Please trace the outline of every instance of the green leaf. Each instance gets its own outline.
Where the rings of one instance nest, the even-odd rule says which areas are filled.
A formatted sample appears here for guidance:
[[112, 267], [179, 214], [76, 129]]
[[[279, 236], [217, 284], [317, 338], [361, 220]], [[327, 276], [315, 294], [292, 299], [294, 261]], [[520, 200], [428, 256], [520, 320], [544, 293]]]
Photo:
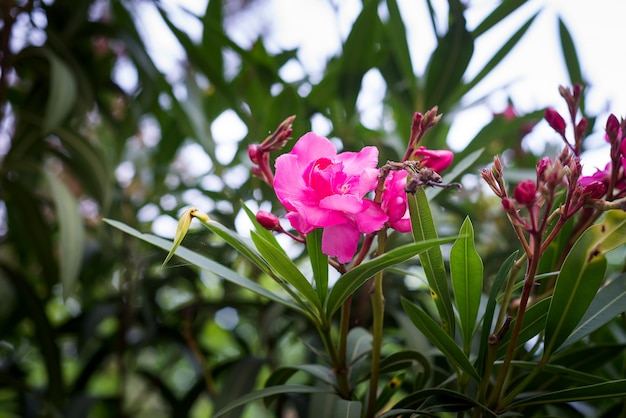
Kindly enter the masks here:
[[282, 248], [276, 239], [276, 238], [272, 232], [268, 230], [261, 226], [259, 222], [257, 221], [256, 216], [248, 207], [242, 200], [241, 202], [241, 206], [251, 222], [255, 228], [256, 232], [261, 236], [268, 241], [272, 243], [273, 247]]
[[299, 371], [307, 373], [320, 381], [336, 388], [337, 384], [336, 375], [333, 370], [325, 366], [314, 364], [305, 364], [303, 365], [287, 366], [276, 369], [270, 376], [265, 383], [265, 387], [277, 386], [283, 384], [297, 372]]
[[461, 331], [465, 347], [469, 349], [472, 339], [481, 298], [483, 279], [483, 266], [482, 261], [475, 248], [474, 243], [474, 232], [472, 224], [467, 216], [459, 231], [459, 237], [452, 246], [450, 256], [450, 272], [455, 299], [454, 299], [460, 319]]
[[479, 372], [483, 374], [487, 351], [487, 346], [489, 338], [492, 332], [493, 319], [497, 302], [497, 298], [501, 290], [509, 277], [511, 269], [519, 251], [516, 251], [508, 257], [501, 266], [497, 273], [490, 290], [489, 296], [483, 319], [480, 340], [479, 356], [476, 362], [476, 367]]
[[561, 18], [559, 18], [559, 33], [561, 42], [561, 46], [571, 85], [580, 84], [581, 86], [585, 84], [585, 80], [583, 78], [579, 59], [576, 50], [576, 48], [570, 33], [567, 27]]
[[465, 372], [476, 381], [480, 381], [479, 375], [463, 351], [452, 338], [443, 330], [439, 324], [435, 321], [425, 312], [407, 299], [403, 297], [401, 302], [404, 310], [415, 325], [426, 336], [430, 342], [438, 348], [446, 358], [458, 368]]
[[405, 350], [403, 351], [395, 352], [382, 359], [379, 370], [381, 375], [387, 373], [403, 371], [418, 364], [422, 370], [417, 373], [417, 377], [414, 382], [414, 388], [419, 388], [423, 387], [425, 383], [429, 381], [432, 373], [432, 367], [425, 355], [418, 351], [412, 350]]
[[[215, 404], [214, 408], [217, 410], [222, 410], [232, 403], [237, 401], [242, 396], [249, 393], [254, 388], [259, 372], [266, 361], [262, 359], [249, 356], [239, 360], [227, 373], [221, 391], [215, 399]], [[223, 413], [222, 416], [228, 418], [237, 418], [242, 415], [245, 404]]]
[[267, 397], [281, 394], [298, 393], [308, 394], [323, 393], [329, 393], [329, 390], [325, 388], [297, 385], [283, 385], [279, 386], [273, 386], [252, 392], [242, 396], [224, 407], [215, 413], [214, 418], [217, 418], [223, 416], [228, 412], [233, 410], [241, 406], [244, 406], [253, 401], [259, 400]]
[[397, 415], [400, 410], [403, 414], [411, 408], [419, 407], [419, 410], [412, 410], [413, 414], [421, 414], [418, 416], [432, 416], [437, 417], [441, 415], [431, 415], [431, 413], [438, 412], [458, 412], [475, 407], [479, 408], [482, 412], [482, 417], [497, 417], [495, 413], [473, 399], [461, 393], [449, 389], [439, 388], [428, 388], [410, 394], [395, 404], [392, 410], [384, 412], [379, 418], [393, 417]]
[[44, 170], [44, 175], [47, 183], [50, 187], [51, 195], [54, 200], [59, 231], [59, 242], [60, 260], [59, 264], [60, 274], [60, 278], [63, 285], [63, 296], [66, 300], [73, 290], [80, 273], [82, 264], [85, 244], [85, 233], [82, 215], [80, 214], [77, 201], [65, 184], [53, 173]]
[[[454, 319], [454, 313], [442, 253], [440, 247], [436, 246], [431, 248], [427, 251], [420, 255], [420, 260], [425, 272], [435, 304], [439, 313], [442, 327], [449, 335], [454, 335], [455, 324]], [[419, 187], [417, 191], [414, 195], [408, 194], [407, 199], [410, 213], [413, 237], [416, 243], [428, 240], [437, 239], [438, 235], [435, 226], [430, 209], [428, 200], [422, 187]]]
[[534, 405], [553, 403], [576, 402], [612, 398], [618, 398], [626, 396], [626, 379], [621, 379], [595, 384], [541, 394], [527, 397], [514, 402], [509, 405], [513, 409]]
[[342, 399], [337, 399], [334, 412], [332, 416], [339, 418], [345, 417], [346, 418], [361, 418], [362, 403], [358, 401], [350, 401]]
[[326, 254], [322, 253], [321, 246], [323, 228], [317, 228], [306, 235], [307, 246], [307, 250], [311, 264], [317, 292], [320, 300], [325, 300], [328, 293], [328, 276], [329, 272], [328, 257]]
[[388, 267], [394, 266], [407, 260], [424, 251], [452, 241], [455, 237], [447, 238], [437, 239], [408, 244], [398, 247], [379, 256], [352, 269], [340, 277], [330, 291], [326, 303], [326, 315], [330, 318], [350, 295], [375, 274]]
[[[279, 303], [307, 316], [308, 312], [298, 305], [291, 301], [285, 299], [264, 288], [251, 280], [240, 275], [234, 271], [212, 260], [185, 248], [181, 246], [176, 251], [176, 255], [190, 263], [200, 268], [206, 269], [219, 276], [227, 280], [268, 299]], [[165, 239], [149, 234], [144, 234], [118, 221], [107, 219], [103, 221], [122, 231], [162, 249], [168, 251], [171, 247], [171, 242]]]
[[608, 211], [604, 220], [586, 230], [576, 242], [567, 256], [557, 278], [547, 319], [545, 332], [546, 340], [545, 356], [549, 355], [565, 341], [576, 327], [584, 315], [596, 294], [604, 278], [607, 264], [605, 253], [617, 247], [626, 243], [626, 212], [619, 210]]
[[626, 311], [626, 275], [623, 274], [613, 280], [599, 291], [581, 320], [571, 333], [564, 343], [558, 348], [557, 352], [563, 350], [609, 322], [622, 313]]
[[[526, 311], [523, 320], [522, 326], [516, 344], [516, 350], [532, 338], [545, 329], [546, 318], [550, 304], [550, 298], [546, 298], [529, 307]], [[511, 337], [511, 332], [507, 332], [502, 340], [496, 356], [499, 358], [504, 356]], [[515, 321], [514, 319], [511, 324], [511, 329], [514, 327]]]
[[508, 16], [521, 6], [528, 2], [525, 0], [508, 0], [500, 3], [498, 7], [493, 10], [491, 14], [484, 19], [473, 32], [476, 39], [496, 25], [500, 23]]
[[71, 68], [50, 49], [41, 49], [41, 51], [48, 60], [50, 64], [50, 84], [42, 128], [43, 133], [47, 133], [62, 123], [64, 119], [68, 116], [74, 105], [77, 95], [77, 83], [72, 72]]
[[293, 262], [285, 253], [282, 249], [277, 248], [255, 231], [251, 231], [251, 237], [258, 250], [267, 262], [272, 270], [276, 274], [283, 280], [291, 285], [314, 306], [321, 308], [321, 302], [317, 294], [310, 283]]
[[424, 90], [426, 109], [436, 105], [444, 106], [451, 93], [459, 86], [472, 56], [474, 47], [473, 35], [466, 28], [466, 22], [463, 15], [464, 7], [459, 0], [450, 1], [449, 25], [448, 31], [444, 37], [440, 38], [437, 46], [431, 57], [425, 77], [426, 77]]
[[[486, 63], [475, 77], [464, 85], [459, 94], [460, 97], [473, 88], [489, 75], [502, 60], [507, 57], [515, 46], [517, 45], [534, 21], [538, 14], [538, 12], [532, 16], [500, 47], [490, 60]], [[503, 2], [505, 5], [507, 2]]]

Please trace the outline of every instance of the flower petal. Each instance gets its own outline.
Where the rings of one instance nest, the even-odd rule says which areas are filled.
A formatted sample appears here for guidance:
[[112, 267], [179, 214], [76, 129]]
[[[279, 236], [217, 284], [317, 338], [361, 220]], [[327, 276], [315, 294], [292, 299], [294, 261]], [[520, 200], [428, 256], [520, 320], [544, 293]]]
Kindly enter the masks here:
[[372, 233], [381, 230], [386, 222], [388, 221], [388, 217], [379, 205], [368, 199], [364, 199], [364, 204], [367, 206], [365, 210], [354, 217], [358, 231], [365, 233]]
[[340, 263], [347, 263], [351, 261], [357, 249], [359, 239], [361, 235], [354, 225], [348, 222], [345, 223], [324, 228], [322, 235], [322, 252], [330, 257], [336, 257]]
[[312, 161], [324, 157], [332, 159], [337, 155], [336, 147], [326, 138], [310, 132], [301, 137], [294, 146], [290, 154], [296, 155], [301, 165], [305, 166]]
[[348, 194], [343, 195], [339, 194], [335, 194], [326, 197], [320, 200], [319, 207], [325, 209], [340, 211], [350, 214], [358, 214], [367, 208], [362, 199], [354, 195]]

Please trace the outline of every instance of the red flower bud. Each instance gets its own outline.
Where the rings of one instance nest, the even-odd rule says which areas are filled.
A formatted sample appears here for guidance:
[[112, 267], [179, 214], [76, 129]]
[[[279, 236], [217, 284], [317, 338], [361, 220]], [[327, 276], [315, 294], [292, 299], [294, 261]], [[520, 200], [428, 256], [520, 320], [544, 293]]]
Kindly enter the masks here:
[[514, 190], [514, 197], [516, 201], [520, 204], [524, 205], [529, 206], [535, 203], [536, 199], [536, 188], [535, 183], [531, 180], [524, 180], [518, 184]]
[[273, 214], [269, 212], [263, 211], [258, 211], [256, 215], [256, 219], [261, 225], [264, 228], [271, 231], [281, 231], [282, 229], [278, 217]]
[[551, 165], [552, 163], [549, 157], [543, 157], [537, 164], [537, 178], [539, 179], [543, 179], [546, 171]]
[[611, 114], [607, 119], [606, 128], [606, 133], [610, 144], [616, 143], [618, 139], [618, 135], [620, 127], [620, 124], [615, 115]]
[[501, 201], [503, 209], [507, 212], [510, 212], [515, 211], [515, 206], [514, 204], [509, 198], [505, 197]]
[[588, 122], [586, 118], [582, 118], [578, 123], [575, 129], [575, 133], [577, 138], [583, 138], [587, 130], [588, 124]]
[[259, 158], [260, 146], [257, 144], [252, 144], [248, 146], [248, 155], [251, 162], [257, 165], [259, 164]]
[[561, 115], [557, 111], [552, 108], [547, 108], [545, 111], [544, 117], [551, 127], [559, 134], [564, 135], [566, 126], [565, 121]]

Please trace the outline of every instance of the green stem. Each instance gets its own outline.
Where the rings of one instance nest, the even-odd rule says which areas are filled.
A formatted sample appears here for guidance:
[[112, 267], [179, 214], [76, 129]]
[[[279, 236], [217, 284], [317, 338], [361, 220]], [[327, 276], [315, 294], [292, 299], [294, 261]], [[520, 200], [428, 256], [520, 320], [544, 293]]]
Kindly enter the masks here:
[[331, 327], [329, 323], [321, 324], [322, 325], [316, 323], [317, 328], [323, 344], [328, 355], [329, 355], [331, 364], [335, 371], [337, 379], [339, 394], [343, 399], [350, 400], [352, 396], [351, 390], [347, 378], [347, 370], [345, 364], [345, 358], [341, 360], [333, 343], [331, 335]]
[[[374, 279], [370, 293], [373, 319], [372, 332], [372, 348], [371, 365], [370, 382], [366, 418], [373, 418], [376, 414], [376, 406], [378, 387], [383, 331], [384, 309], [385, 303], [382, 282], [383, 276], [382, 271], [374, 275]], [[386, 238], [386, 230], [384, 229], [378, 233], [378, 254], [383, 254]]]

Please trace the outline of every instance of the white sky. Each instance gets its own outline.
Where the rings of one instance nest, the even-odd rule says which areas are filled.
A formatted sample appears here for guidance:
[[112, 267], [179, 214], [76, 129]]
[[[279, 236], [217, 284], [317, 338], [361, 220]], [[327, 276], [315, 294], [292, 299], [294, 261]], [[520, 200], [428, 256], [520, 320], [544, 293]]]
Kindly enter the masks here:
[[[565, 105], [558, 92], [559, 85], [570, 85], [561, 54], [558, 32], [558, 16], [562, 18], [572, 34], [581, 62], [583, 74], [589, 84], [586, 94], [587, 113], [599, 116], [599, 126], [603, 126], [610, 110], [619, 117], [626, 116], [626, 89], [623, 82], [626, 56], [623, 52], [626, 28], [622, 21], [626, 15], [626, 0], [597, 0], [593, 2], [578, 0], [530, 0], [511, 17], [478, 39], [468, 73], [476, 74], [502, 43], [536, 11], [541, 12], [514, 51], [468, 98], [468, 103], [490, 93], [483, 105], [448, 116], [452, 122], [448, 145], [453, 149], [461, 149], [491, 118], [493, 113], [502, 111], [510, 97], [520, 115], [550, 106], [566, 114]], [[319, 80], [328, 58], [340, 52], [341, 40], [345, 38], [360, 10], [361, 0], [260, 0], [247, 13], [239, 15], [227, 23], [228, 32], [241, 46], [247, 47], [263, 30], [267, 47], [272, 52], [299, 47], [299, 58], [304, 68], [294, 65], [285, 68], [281, 74], [286, 79], [297, 79], [305, 70], [314, 80]], [[416, 73], [423, 74], [426, 61], [436, 44], [427, 13], [425, 0], [398, 0], [409, 34], [409, 43]], [[144, 20], [149, 28], [149, 35], [146, 40], [159, 67], [175, 79], [179, 70], [178, 64], [184, 55], [181, 48], [161, 23], [155, 11], [146, 6]], [[363, 123], [374, 127], [382, 122], [381, 88], [384, 84], [379, 74], [368, 73], [364, 81], [364, 93], [359, 97], [358, 106], [365, 111]], [[164, 0], [174, 22], [185, 28], [193, 38], [199, 39], [201, 26], [178, 10], [181, 6], [198, 15], [204, 12], [206, 0]], [[223, 114], [230, 129], [222, 131], [214, 128], [212, 132], [226, 153], [228, 144], [245, 137], [245, 126], [232, 114]], [[469, 5], [466, 17], [471, 30], [500, 2], [494, 0], [466, 0]], [[603, 167], [609, 153], [599, 132], [591, 139], [599, 148], [585, 157], [587, 173], [594, 172], [594, 167]], [[559, 141], [555, 133], [544, 123], [540, 123], [525, 141], [536, 152], [541, 152], [547, 138]], [[441, 17], [446, 15], [447, 2], [443, 0], [432, 0]], [[329, 133], [323, 122], [312, 125], [322, 135]], [[445, 28], [445, 19], [440, 19], [441, 29]]]

